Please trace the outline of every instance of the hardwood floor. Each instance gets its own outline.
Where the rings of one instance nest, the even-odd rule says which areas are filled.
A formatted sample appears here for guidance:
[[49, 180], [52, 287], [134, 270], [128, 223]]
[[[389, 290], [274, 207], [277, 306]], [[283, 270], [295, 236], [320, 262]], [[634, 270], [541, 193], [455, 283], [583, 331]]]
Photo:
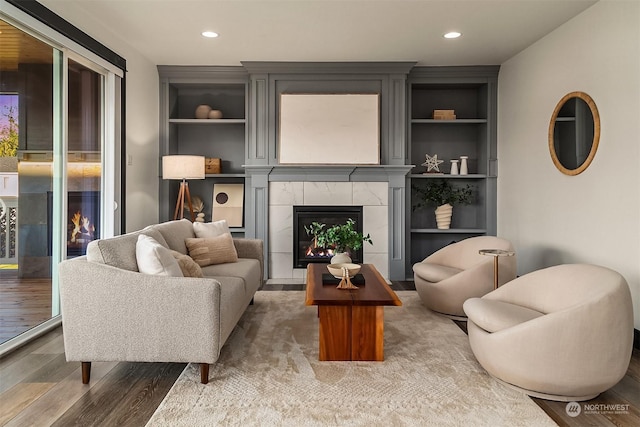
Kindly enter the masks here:
[[[93, 362], [91, 384], [85, 385], [81, 384], [80, 363], [65, 361], [62, 329], [58, 328], [0, 359], [0, 426], [144, 426], [187, 364], [179, 363], [131, 363]], [[628, 372], [620, 383], [591, 401], [582, 403], [597, 405], [629, 405], [627, 413], [609, 414], [602, 409], [597, 413], [571, 418], [566, 414], [566, 403], [533, 399], [559, 426], [640, 426], [640, 351], [635, 349]], [[304, 285], [266, 285], [263, 290], [302, 290]], [[413, 282], [394, 282], [392, 288], [399, 290], [413, 290]], [[456, 322], [462, 329], [466, 329], [466, 322]]]
[[0, 344], [51, 318], [51, 294], [52, 282], [50, 278], [40, 279], [18, 279], [18, 270], [10, 270], [0, 269]]

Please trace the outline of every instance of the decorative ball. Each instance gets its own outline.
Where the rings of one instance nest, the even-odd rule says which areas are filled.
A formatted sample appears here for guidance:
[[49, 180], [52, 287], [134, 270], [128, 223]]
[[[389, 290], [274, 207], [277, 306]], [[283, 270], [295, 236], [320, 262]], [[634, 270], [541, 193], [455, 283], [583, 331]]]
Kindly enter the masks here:
[[195, 111], [195, 118], [200, 119], [207, 119], [211, 110], [211, 108], [209, 105], [201, 104], [202, 105], [198, 105]]
[[224, 116], [223, 115], [221, 110], [213, 110], [213, 109], [209, 111], [208, 116], [209, 119], [220, 119]]

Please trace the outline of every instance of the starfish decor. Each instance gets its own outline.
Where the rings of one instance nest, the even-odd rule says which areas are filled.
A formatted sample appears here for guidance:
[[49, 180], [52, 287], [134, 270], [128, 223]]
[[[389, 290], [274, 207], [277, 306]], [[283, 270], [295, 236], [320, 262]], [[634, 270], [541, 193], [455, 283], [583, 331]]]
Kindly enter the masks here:
[[427, 167], [427, 172], [431, 172], [433, 170], [440, 173], [439, 168], [439, 164], [443, 163], [445, 161], [441, 160], [438, 160], [437, 155], [438, 154], [434, 154], [433, 156], [426, 154], [426, 161], [421, 165]]

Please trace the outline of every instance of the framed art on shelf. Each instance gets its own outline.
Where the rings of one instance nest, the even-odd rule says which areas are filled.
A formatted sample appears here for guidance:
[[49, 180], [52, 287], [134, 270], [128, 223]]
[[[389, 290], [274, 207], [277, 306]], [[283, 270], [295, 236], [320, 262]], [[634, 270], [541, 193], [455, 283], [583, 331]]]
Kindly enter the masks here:
[[214, 184], [213, 189], [212, 214], [212, 221], [222, 220], [226, 220], [229, 227], [243, 227], [243, 221], [244, 184], [239, 184]]

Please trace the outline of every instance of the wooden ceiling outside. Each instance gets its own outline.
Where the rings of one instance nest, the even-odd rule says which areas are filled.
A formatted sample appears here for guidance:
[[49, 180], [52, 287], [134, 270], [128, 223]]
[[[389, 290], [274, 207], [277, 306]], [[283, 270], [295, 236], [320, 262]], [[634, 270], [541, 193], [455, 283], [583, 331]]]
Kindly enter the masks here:
[[51, 64], [53, 60], [53, 48], [39, 40], [27, 34], [2, 20], [0, 20], [0, 71], [17, 71], [19, 63], [34, 63]]

